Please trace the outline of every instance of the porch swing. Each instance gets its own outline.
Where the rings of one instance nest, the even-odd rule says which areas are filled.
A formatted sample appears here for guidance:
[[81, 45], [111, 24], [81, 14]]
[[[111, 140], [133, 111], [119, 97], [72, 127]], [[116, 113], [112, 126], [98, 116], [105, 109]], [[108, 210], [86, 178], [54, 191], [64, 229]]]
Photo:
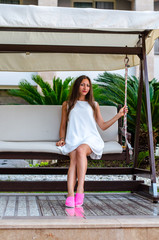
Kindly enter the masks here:
[[[81, 9], [26, 6], [0, 5], [0, 12], [1, 16], [0, 23], [0, 71], [68, 71], [72, 70], [77, 71], [104, 71], [124, 68], [123, 60], [125, 55], [129, 58], [129, 66], [140, 65], [140, 75], [138, 95], [138, 104], [133, 157], [133, 167], [119, 168], [120, 167], [108, 168], [89, 168], [86, 174], [107, 175], [132, 175], [132, 180], [126, 181], [85, 181], [85, 191], [131, 191], [150, 198], [156, 203], [159, 199], [157, 192], [155, 162], [154, 155], [152, 125], [150, 103], [148, 77], [146, 55], [151, 49], [155, 40], [159, 35], [159, 12], [141, 12], [140, 15], [134, 12], [120, 11], [114, 11], [112, 18], [112, 11], [92, 9]], [[11, 145], [13, 140], [13, 130], [9, 125], [5, 126], [8, 131], [2, 134], [4, 127], [1, 122], [6, 123], [6, 119], [15, 118], [14, 110], [19, 111], [17, 116], [23, 115], [23, 120], [29, 115], [27, 111], [34, 106], [0, 106], [0, 129], [1, 133], [0, 140], [0, 159], [65, 159], [69, 157], [63, 156], [56, 152], [43, 152], [32, 150], [33, 149], [23, 151], [16, 148], [16, 151], [6, 150], [7, 142], [9, 138]], [[148, 133], [149, 133], [150, 171], [137, 168], [141, 106], [142, 99], [143, 83], [145, 86], [147, 107]], [[39, 182], [8, 182], [0, 181], [0, 191], [66, 191], [66, 182], [59, 181]], [[7, 168], [0, 168], [0, 174], [67, 174], [67, 168], [17, 168], [13, 169]], [[126, 150], [121, 153], [103, 154], [102, 160], [129, 160], [131, 148], [127, 139], [126, 124], [125, 126]], [[32, 109], [31, 118], [34, 125], [34, 117], [39, 110], [44, 114], [56, 108], [56, 124], [59, 120], [60, 106], [36, 106], [36, 111]], [[135, 180], [139, 176], [143, 176], [151, 179], [151, 186], [144, 184], [144, 181]], [[119, 142], [122, 143], [122, 135], [119, 131]], [[25, 23], [23, 19], [30, 19], [29, 23]], [[22, 129], [20, 120], [17, 125]], [[10, 13], [7, 19], [4, 13]], [[27, 142], [27, 126], [25, 132]], [[137, 24], [142, 21], [142, 27]], [[121, 120], [119, 120], [119, 129], [121, 126]], [[8, 138], [9, 130], [12, 132]], [[34, 140], [31, 146], [35, 145]]]

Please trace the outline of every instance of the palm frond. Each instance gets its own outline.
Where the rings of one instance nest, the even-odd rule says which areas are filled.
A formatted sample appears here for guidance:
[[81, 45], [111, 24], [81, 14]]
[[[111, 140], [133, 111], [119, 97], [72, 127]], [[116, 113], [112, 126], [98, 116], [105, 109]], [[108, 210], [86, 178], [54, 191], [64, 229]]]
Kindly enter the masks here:
[[32, 86], [27, 80], [22, 80], [19, 85], [19, 90], [11, 90], [10, 89], [9, 94], [25, 99], [28, 103], [32, 104], [47, 105], [61, 105], [62, 103], [68, 99], [69, 89], [70, 89], [70, 85], [69, 85], [72, 80], [72, 77], [66, 78], [62, 83], [62, 79], [53, 77], [53, 87], [47, 82], [46, 82], [38, 75], [34, 75], [33, 74], [32, 79], [40, 88], [42, 92], [42, 93], [39, 92], [36, 87]]
[[[121, 75], [104, 72], [104, 73], [99, 75], [95, 80], [94, 93], [95, 99], [100, 103], [105, 104], [108, 102], [112, 105], [124, 104], [125, 90], [125, 79]], [[138, 79], [134, 76], [130, 77], [129, 75], [128, 79], [127, 94], [127, 103], [129, 110], [127, 117], [128, 117], [128, 130], [134, 134], [136, 125], [137, 101], [138, 103], [138, 91], [139, 83]], [[149, 83], [150, 99], [151, 103], [152, 115], [153, 129], [157, 129], [157, 130], [159, 134], [159, 121], [156, 119], [159, 119], [159, 83], [156, 79], [152, 79]], [[144, 127], [146, 123], [147, 125], [146, 114], [146, 109], [145, 92], [143, 92], [142, 97], [141, 120], [141, 127], [145, 128]], [[95, 85], [98, 84], [98, 87]]]

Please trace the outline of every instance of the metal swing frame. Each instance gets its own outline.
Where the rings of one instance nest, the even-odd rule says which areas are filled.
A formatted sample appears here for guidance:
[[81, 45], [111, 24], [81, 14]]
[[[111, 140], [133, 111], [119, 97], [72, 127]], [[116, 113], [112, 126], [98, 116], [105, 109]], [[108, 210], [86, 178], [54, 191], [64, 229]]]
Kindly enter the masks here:
[[[134, 151], [134, 164], [132, 168], [106, 168], [88, 169], [87, 174], [93, 174], [120, 175], [118, 174], [132, 175], [133, 177], [132, 181], [128, 181], [94, 182], [85, 182], [85, 191], [132, 191], [150, 198], [155, 202], [159, 201], [159, 197], [157, 193], [156, 176], [154, 152], [153, 137], [151, 113], [149, 89], [146, 49], [146, 39], [151, 31], [143, 31], [145, 32], [135, 31], [130, 34], [138, 34], [139, 38], [139, 42], [138, 46], [132, 47], [114, 47], [76, 46], [34, 45], [6, 44], [0, 44], [0, 52], [7, 53], [17, 52], [18, 53], [23, 52], [46, 53], [70, 53], [93, 54], [113, 54], [132, 55], [137, 55], [140, 60], [140, 74], [138, 94], [138, 103], [135, 134]], [[146, 93], [147, 120], [149, 140], [148, 138], [149, 151], [150, 171], [137, 168], [137, 164], [139, 141], [140, 118], [141, 114], [142, 94], [144, 88]], [[1, 27], [0, 31], [28, 31], [54, 32], [87, 33], [124, 34], [128, 34], [131, 32], [113, 31], [84, 30], [60, 29], [46, 29], [12, 28], [7, 28]], [[0, 168], [0, 174], [17, 174], [21, 172], [21, 174], [66, 174], [68, 170], [63, 168], [59, 169], [48, 169], [44, 168], [31, 170], [32, 169], [5, 169]], [[57, 182], [48, 184], [42, 182], [34, 185], [33, 191], [37, 190], [40, 191], [45, 189], [45, 191], [51, 191], [52, 187], [56, 191], [66, 190], [66, 183], [62, 183], [59, 186]], [[13, 185], [9, 183], [0, 182], [0, 191], [6, 191], [12, 189], [12, 191], [21, 190], [27, 191], [31, 183], [26, 184], [18, 182]], [[136, 180], [136, 176], [143, 176], [151, 179], [151, 186], [146, 185], [141, 181]], [[5, 157], [13, 158], [15, 156], [6, 153]], [[0, 158], [4, 158], [4, 154], [0, 152]], [[21, 158], [19, 154], [19, 159]]]

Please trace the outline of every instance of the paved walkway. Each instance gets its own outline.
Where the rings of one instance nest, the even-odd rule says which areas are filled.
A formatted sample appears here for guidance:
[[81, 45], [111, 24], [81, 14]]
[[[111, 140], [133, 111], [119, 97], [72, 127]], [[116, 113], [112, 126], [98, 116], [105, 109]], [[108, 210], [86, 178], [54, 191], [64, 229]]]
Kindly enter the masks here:
[[66, 194], [55, 193], [53, 194], [16, 194], [18, 193], [10, 194], [0, 194], [0, 213], [1, 219], [12, 218], [40, 218], [57, 218], [78, 217], [86, 219], [91, 218], [103, 218], [113, 216], [159, 216], [159, 204], [152, 203], [152, 201], [145, 199], [134, 194], [126, 193], [121, 194], [97, 193], [90, 194], [85, 194], [85, 201], [83, 207], [71, 209], [64, 206]]

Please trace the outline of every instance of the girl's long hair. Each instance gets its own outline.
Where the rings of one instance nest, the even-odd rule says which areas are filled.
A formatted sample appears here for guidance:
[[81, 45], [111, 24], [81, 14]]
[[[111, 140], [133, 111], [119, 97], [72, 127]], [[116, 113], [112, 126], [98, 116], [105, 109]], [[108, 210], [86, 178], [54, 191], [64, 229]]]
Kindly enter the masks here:
[[72, 89], [68, 102], [68, 117], [70, 112], [71, 111], [79, 98], [80, 94], [79, 96], [79, 88], [81, 83], [83, 79], [88, 79], [90, 85], [90, 89], [86, 96], [85, 97], [86, 101], [89, 103], [92, 108], [95, 114], [95, 106], [93, 94], [92, 86], [90, 78], [88, 76], [82, 75], [83, 76], [79, 76], [75, 81], [73, 85]]

